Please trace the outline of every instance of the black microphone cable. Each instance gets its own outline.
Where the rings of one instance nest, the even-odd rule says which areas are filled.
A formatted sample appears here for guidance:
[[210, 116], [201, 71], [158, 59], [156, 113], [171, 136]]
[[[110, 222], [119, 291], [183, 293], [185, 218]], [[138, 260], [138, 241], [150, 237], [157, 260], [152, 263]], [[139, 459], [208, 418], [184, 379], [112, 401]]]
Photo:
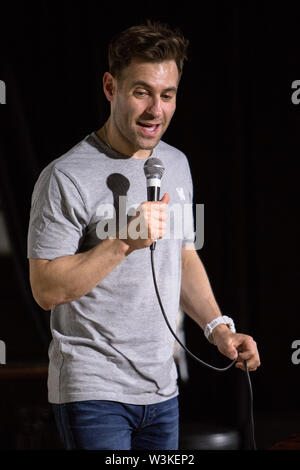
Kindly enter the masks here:
[[[224, 372], [230, 369], [237, 361], [237, 359], [233, 360], [229, 365], [223, 368], [219, 368], [205, 362], [196, 356], [182, 343], [173, 330], [169, 322], [162, 303], [159, 292], [157, 284], [155, 272], [154, 257], [155, 244], [150, 245], [151, 257], [151, 264], [152, 270], [153, 280], [158, 301], [163, 315], [166, 323], [171, 333], [179, 344], [185, 350], [188, 355], [201, 364], [206, 367], [218, 372]], [[244, 363], [248, 385], [249, 392], [250, 414], [250, 426], [251, 436], [252, 450], [256, 450], [255, 434], [254, 427], [253, 404], [253, 394], [251, 381], [249, 372], [246, 360], [244, 360]]]

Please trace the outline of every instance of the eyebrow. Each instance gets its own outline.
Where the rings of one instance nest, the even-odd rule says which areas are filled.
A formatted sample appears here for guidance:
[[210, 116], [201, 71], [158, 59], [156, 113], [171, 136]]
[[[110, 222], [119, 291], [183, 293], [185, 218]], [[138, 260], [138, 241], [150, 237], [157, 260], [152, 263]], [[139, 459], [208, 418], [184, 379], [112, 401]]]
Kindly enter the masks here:
[[[134, 81], [131, 88], [134, 88], [136, 86], [143, 86], [143, 87], [152, 89], [153, 87], [149, 84], [146, 82], [142, 80]], [[177, 87], [168, 87], [164, 89], [163, 92], [167, 92], [172, 91], [177, 92]]]

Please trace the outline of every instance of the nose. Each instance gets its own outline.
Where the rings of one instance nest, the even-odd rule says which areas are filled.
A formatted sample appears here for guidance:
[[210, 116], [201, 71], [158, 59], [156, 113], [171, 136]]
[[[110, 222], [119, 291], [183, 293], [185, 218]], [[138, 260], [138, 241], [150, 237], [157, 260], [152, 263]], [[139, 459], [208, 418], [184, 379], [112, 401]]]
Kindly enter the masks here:
[[152, 116], [156, 118], [161, 117], [163, 113], [162, 108], [161, 98], [159, 97], [153, 97], [150, 102], [148, 107], [148, 111]]

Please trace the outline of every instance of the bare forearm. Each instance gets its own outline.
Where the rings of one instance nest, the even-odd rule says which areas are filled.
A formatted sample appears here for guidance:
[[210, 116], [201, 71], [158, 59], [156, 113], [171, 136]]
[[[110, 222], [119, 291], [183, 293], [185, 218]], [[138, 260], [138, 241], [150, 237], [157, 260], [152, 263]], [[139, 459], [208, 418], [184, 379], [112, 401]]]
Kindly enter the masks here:
[[[119, 264], [133, 251], [148, 248], [156, 240], [164, 236], [166, 224], [166, 205], [169, 201], [170, 196], [166, 193], [160, 201], [153, 203], [148, 201], [141, 204], [137, 215], [131, 219], [128, 228], [128, 237], [124, 239], [117, 238], [113, 239], [107, 239], [90, 250], [79, 254], [57, 258], [53, 260], [41, 259], [30, 259], [30, 281], [33, 295], [38, 304], [45, 310], [53, 309], [57, 305], [69, 302], [84, 296], [98, 284]], [[136, 217], [141, 217], [140, 225], [146, 228], [147, 237], [130, 238], [130, 225]]]
[[216, 301], [205, 269], [196, 251], [183, 250], [182, 273], [180, 305], [186, 314], [188, 314], [203, 330], [208, 322], [222, 314]]
[[[129, 253], [129, 247], [123, 241], [108, 239], [86, 252], [74, 255], [57, 258], [47, 262], [43, 265], [43, 269], [39, 271], [39, 279], [32, 279], [31, 284], [36, 286], [34, 294], [36, 300], [45, 310], [49, 310], [53, 308], [57, 305], [75, 300], [85, 295], [89, 292], [107, 276], [116, 266], [122, 262]], [[35, 275], [31, 273], [31, 278]]]

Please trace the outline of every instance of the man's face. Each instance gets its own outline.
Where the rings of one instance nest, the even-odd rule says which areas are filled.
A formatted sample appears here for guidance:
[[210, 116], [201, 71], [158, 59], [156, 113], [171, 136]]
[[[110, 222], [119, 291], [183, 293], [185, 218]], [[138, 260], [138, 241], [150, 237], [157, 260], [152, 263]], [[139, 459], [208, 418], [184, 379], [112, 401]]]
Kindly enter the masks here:
[[117, 138], [123, 140], [125, 145], [133, 152], [137, 152], [140, 150], [150, 150], [155, 147], [166, 130], [176, 109], [176, 95], [179, 79], [179, 74], [175, 61], [171, 60], [158, 63], [151, 63], [134, 60], [127, 68], [123, 70], [120, 80], [113, 79], [115, 83], [115, 91], [111, 100], [111, 115], [114, 131], [118, 134]]

